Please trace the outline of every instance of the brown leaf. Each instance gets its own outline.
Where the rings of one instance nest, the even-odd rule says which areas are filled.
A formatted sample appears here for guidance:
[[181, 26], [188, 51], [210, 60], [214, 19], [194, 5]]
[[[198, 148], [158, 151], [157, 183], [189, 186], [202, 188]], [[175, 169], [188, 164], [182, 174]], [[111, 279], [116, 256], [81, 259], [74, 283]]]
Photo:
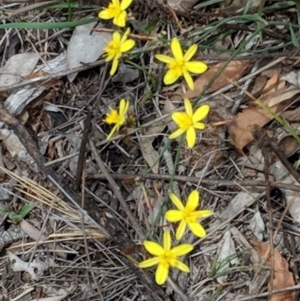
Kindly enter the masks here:
[[[272, 290], [280, 290], [295, 285], [293, 274], [289, 270], [289, 266], [287, 261], [281, 255], [275, 248], [274, 250], [274, 276], [273, 281], [270, 277], [269, 282], [269, 286], [274, 288]], [[256, 241], [252, 243], [253, 248], [269, 263], [271, 264], [272, 260], [270, 253], [269, 246], [261, 241]], [[295, 292], [291, 291], [284, 292], [273, 294], [269, 300], [272, 301], [295, 301]]]
[[[268, 123], [273, 118], [261, 108], [257, 106], [253, 107], [250, 107], [243, 110], [242, 112], [235, 115], [228, 127], [229, 137], [230, 140], [241, 152], [245, 146], [253, 140], [253, 136], [251, 130], [251, 126], [256, 125], [262, 127]], [[284, 107], [281, 103], [275, 107], [270, 108], [274, 113], [278, 113], [282, 111]]]
[[[260, 128], [264, 126], [274, 118], [263, 109], [256, 105], [245, 109], [241, 112], [235, 115], [228, 127], [229, 137], [232, 143], [242, 152], [244, 147], [254, 139], [251, 132], [252, 126], [256, 125]], [[300, 89], [296, 89], [292, 87], [285, 89], [285, 82], [278, 82], [278, 74], [274, 74], [273, 78], [270, 78], [264, 90], [265, 94], [261, 97], [261, 101], [274, 113], [279, 114], [283, 111], [286, 106], [283, 102], [292, 98], [296, 94], [300, 93]]]
[[291, 110], [283, 112], [281, 116], [285, 119], [289, 121], [296, 122], [300, 121], [300, 107], [296, 108], [295, 110]]
[[[234, 80], [238, 79], [248, 66], [250, 62], [248, 61], [231, 61], [219, 76], [213, 83], [212, 85], [206, 93], [211, 93], [218, 90], [223, 87], [231, 83], [230, 81], [234, 81]], [[217, 64], [211, 68], [205, 73], [200, 76], [194, 83], [194, 90], [189, 90], [185, 93], [184, 97], [191, 98], [198, 96], [202, 91], [205, 85], [206, 86], [219, 70], [226, 64], [222, 62]]]

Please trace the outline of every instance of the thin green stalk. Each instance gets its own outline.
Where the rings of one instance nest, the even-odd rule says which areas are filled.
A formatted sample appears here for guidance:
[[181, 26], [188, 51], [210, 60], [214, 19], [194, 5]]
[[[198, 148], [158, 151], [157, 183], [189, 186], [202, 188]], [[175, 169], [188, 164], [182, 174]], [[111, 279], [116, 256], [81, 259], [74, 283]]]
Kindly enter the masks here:
[[293, 128], [287, 123], [277, 114], [276, 114], [268, 107], [259, 100], [256, 100], [256, 103], [264, 110], [276, 120], [290, 135], [294, 137], [298, 144], [300, 145], [300, 138]]

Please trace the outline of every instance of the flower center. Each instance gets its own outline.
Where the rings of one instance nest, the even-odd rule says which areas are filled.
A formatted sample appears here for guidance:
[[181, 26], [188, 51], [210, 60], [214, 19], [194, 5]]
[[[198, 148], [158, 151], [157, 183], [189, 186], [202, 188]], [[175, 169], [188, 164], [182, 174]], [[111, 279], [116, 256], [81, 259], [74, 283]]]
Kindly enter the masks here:
[[188, 115], [188, 114], [183, 112], [182, 115], [182, 117], [180, 121], [179, 127], [184, 130], [186, 130], [193, 125], [193, 123], [192, 116]]
[[121, 6], [117, 6], [111, 3], [112, 4], [109, 4], [108, 8], [109, 8], [114, 16], [117, 17], [122, 13], [122, 11], [120, 7]]
[[161, 264], [167, 267], [168, 266], [174, 266], [172, 267], [176, 266], [177, 260], [176, 256], [171, 253], [170, 251], [166, 251], [165, 253], [160, 256], [160, 264]]
[[107, 116], [105, 120], [106, 123], [111, 124], [123, 124], [124, 122], [124, 117], [119, 116], [119, 115], [117, 111], [118, 110], [111, 110], [111, 111]]
[[117, 44], [117, 42], [113, 40], [109, 42], [107, 48], [106, 46], [105, 51], [108, 55], [109, 56], [118, 56], [116, 55], [120, 53], [120, 46], [118, 42]]
[[181, 76], [186, 69], [185, 64], [186, 63], [182, 60], [175, 60], [170, 63], [169, 68], [172, 69], [172, 70], [176, 76]]
[[192, 210], [189, 209], [191, 208], [186, 207], [183, 213], [183, 218], [189, 223], [193, 223], [197, 222], [197, 219], [195, 215]]

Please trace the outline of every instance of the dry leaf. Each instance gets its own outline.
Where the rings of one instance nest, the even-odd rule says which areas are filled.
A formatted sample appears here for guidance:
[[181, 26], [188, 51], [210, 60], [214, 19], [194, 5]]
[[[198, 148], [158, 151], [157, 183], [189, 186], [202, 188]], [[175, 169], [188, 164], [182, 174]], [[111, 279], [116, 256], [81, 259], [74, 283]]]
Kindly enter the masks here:
[[199, 0], [167, 0], [166, 2], [162, 0], [158, 0], [158, 4], [160, 4], [164, 6], [167, 4], [168, 7], [179, 15], [183, 15], [185, 16], [189, 14], [192, 8], [198, 1]]
[[[240, 113], [239, 113], [234, 117], [229, 125], [228, 129], [230, 141], [242, 152], [244, 147], [253, 140], [253, 136], [251, 130], [251, 125], [257, 125], [260, 127], [262, 127], [269, 122], [273, 118], [261, 108], [256, 106], [257, 107], [253, 107], [247, 108]], [[280, 103], [277, 107], [271, 108], [274, 113], [278, 113], [282, 111], [283, 107]]]
[[[275, 248], [274, 250], [274, 278], [269, 280], [269, 286], [274, 288], [272, 290], [280, 290], [295, 285], [293, 274], [289, 270], [289, 266], [287, 261], [281, 255]], [[257, 252], [269, 263], [273, 262], [272, 261], [268, 245], [260, 241], [256, 241], [251, 244]], [[295, 301], [295, 292], [291, 291], [281, 292], [282, 293], [273, 294], [269, 300], [272, 301]]]
[[[288, 189], [284, 189], [280, 190], [282, 191], [285, 197], [286, 203], [288, 204], [289, 208], [289, 214], [291, 215], [292, 219], [298, 223], [300, 223], [300, 200], [299, 193]], [[269, 170], [270, 174], [274, 176], [276, 182], [279, 182], [285, 184], [289, 184], [296, 185], [298, 184], [294, 177], [290, 175], [285, 166], [279, 161], [276, 162], [270, 166]]]
[[[252, 126], [255, 125], [262, 127], [266, 125], [270, 121], [274, 118], [263, 109], [258, 106], [253, 106], [245, 109], [240, 113], [237, 114], [232, 120], [228, 128], [229, 137], [232, 143], [242, 152], [244, 147], [253, 140], [253, 136], [251, 130]], [[285, 82], [278, 82], [279, 77], [278, 74], [274, 74], [274, 75], [268, 82], [264, 90], [265, 93], [261, 99], [262, 102], [274, 113], [279, 114], [283, 111], [287, 104], [283, 104], [284, 101], [290, 99], [297, 94], [300, 93], [300, 89], [296, 89], [292, 87], [288, 89], [285, 88]]]
[[[249, 65], [250, 61], [231, 61], [219, 76], [213, 83], [207, 92], [207, 93], [211, 93], [218, 90], [223, 87], [229, 84], [239, 78]], [[219, 70], [226, 64], [222, 62], [216, 65], [211, 68], [205, 73], [200, 76], [194, 83], [195, 87], [194, 90], [189, 90], [185, 93], [184, 97], [191, 98], [198, 96], [202, 91], [205, 86], [206, 86]]]
[[153, 148], [152, 141], [149, 137], [145, 136], [139, 136], [138, 138], [142, 153], [145, 160], [148, 164], [150, 168], [152, 168], [153, 173], [157, 175], [158, 171], [159, 165], [158, 166], [159, 160], [159, 155], [157, 151]]
[[300, 121], [300, 107], [296, 108], [295, 110], [291, 110], [283, 112], [281, 116], [285, 119], [289, 121], [294, 121], [292, 122]]
[[7, 60], [6, 65], [0, 69], [0, 87], [9, 86], [18, 83], [22, 81], [22, 77], [26, 76], [32, 72], [36, 66], [37, 63], [40, 58], [39, 54], [35, 53], [21, 53], [13, 56]]
[[[106, 32], [95, 32], [91, 33], [92, 29], [97, 25], [98, 28], [104, 26], [95, 22], [88, 24], [77, 26], [74, 30], [71, 38], [68, 45], [67, 52], [67, 60], [69, 69], [75, 68], [82, 65], [82, 63], [88, 63], [95, 62], [104, 51], [104, 48], [109, 40], [110, 40], [112, 35]], [[72, 73], [67, 76], [69, 81], [72, 82], [76, 77], [78, 73]]]

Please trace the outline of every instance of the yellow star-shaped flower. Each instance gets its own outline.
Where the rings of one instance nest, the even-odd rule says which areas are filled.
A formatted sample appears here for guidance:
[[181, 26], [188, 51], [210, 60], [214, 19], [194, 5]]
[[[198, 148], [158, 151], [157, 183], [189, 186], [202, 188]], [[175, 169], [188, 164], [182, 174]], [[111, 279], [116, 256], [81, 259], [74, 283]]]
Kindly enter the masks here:
[[99, 18], [106, 20], [113, 19], [113, 24], [120, 27], [125, 27], [127, 18], [127, 14], [126, 9], [131, 5], [132, 1], [133, 0], [120, 0], [112, 0], [112, 1], [108, 6], [108, 7], [99, 12]]
[[192, 90], [194, 89], [194, 83], [190, 73], [198, 74], [202, 74], [206, 71], [208, 67], [205, 63], [198, 61], [190, 61], [196, 52], [198, 47], [196, 44], [193, 44], [184, 55], [180, 44], [177, 38], [173, 38], [171, 42], [171, 51], [174, 57], [167, 56], [162, 54], [155, 55], [156, 59], [165, 63], [168, 64], [168, 70], [165, 75], [163, 80], [166, 85], [169, 85], [175, 82], [182, 76], [183, 76], [189, 88]]
[[113, 35], [112, 40], [108, 42], [107, 46], [104, 49], [106, 57], [105, 61], [112, 61], [112, 66], [110, 71], [110, 75], [113, 76], [118, 68], [119, 60], [123, 53], [130, 51], [135, 45], [135, 41], [132, 39], [128, 39], [128, 36], [130, 32], [130, 29], [128, 28], [122, 38], [119, 32], [114, 32]]
[[196, 130], [202, 130], [206, 128], [205, 124], [201, 121], [208, 115], [210, 108], [208, 105], [201, 105], [194, 113], [190, 100], [186, 98], [184, 100], [184, 104], [186, 112], [174, 112], [171, 116], [174, 121], [179, 128], [169, 136], [169, 139], [173, 139], [178, 137], [186, 132], [186, 138], [187, 144], [189, 148], [193, 148], [195, 144], [196, 140]]
[[111, 139], [112, 137], [126, 121], [126, 116], [129, 106], [129, 101], [124, 99], [121, 99], [119, 107], [119, 113], [117, 110], [110, 108], [110, 113], [107, 114], [106, 117], [103, 121], [107, 123], [108, 124], [115, 124], [111, 131], [107, 137], [107, 140]]
[[180, 221], [179, 225], [176, 232], [176, 239], [179, 240], [183, 237], [187, 225], [194, 235], [198, 237], [206, 237], [206, 232], [202, 225], [197, 220], [208, 217], [214, 213], [210, 210], [201, 210], [195, 211], [199, 204], [199, 192], [195, 190], [190, 193], [185, 207], [182, 202], [175, 194], [171, 193], [170, 197], [173, 203], [177, 209], [175, 210], [169, 210], [165, 213], [165, 217], [167, 221], [172, 222], [176, 222]]
[[184, 262], [179, 261], [177, 257], [187, 254], [193, 250], [193, 246], [190, 244], [182, 244], [175, 247], [171, 249], [171, 237], [169, 231], [165, 231], [163, 235], [163, 244], [162, 246], [155, 242], [151, 241], [144, 241], [143, 244], [145, 248], [150, 254], [154, 255], [154, 257], [141, 262], [137, 265], [141, 268], [146, 268], [158, 265], [155, 275], [155, 280], [158, 285], [164, 284], [167, 279], [170, 267], [175, 267], [182, 271], [186, 272], [190, 271], [189, 267], [183, 263]]

